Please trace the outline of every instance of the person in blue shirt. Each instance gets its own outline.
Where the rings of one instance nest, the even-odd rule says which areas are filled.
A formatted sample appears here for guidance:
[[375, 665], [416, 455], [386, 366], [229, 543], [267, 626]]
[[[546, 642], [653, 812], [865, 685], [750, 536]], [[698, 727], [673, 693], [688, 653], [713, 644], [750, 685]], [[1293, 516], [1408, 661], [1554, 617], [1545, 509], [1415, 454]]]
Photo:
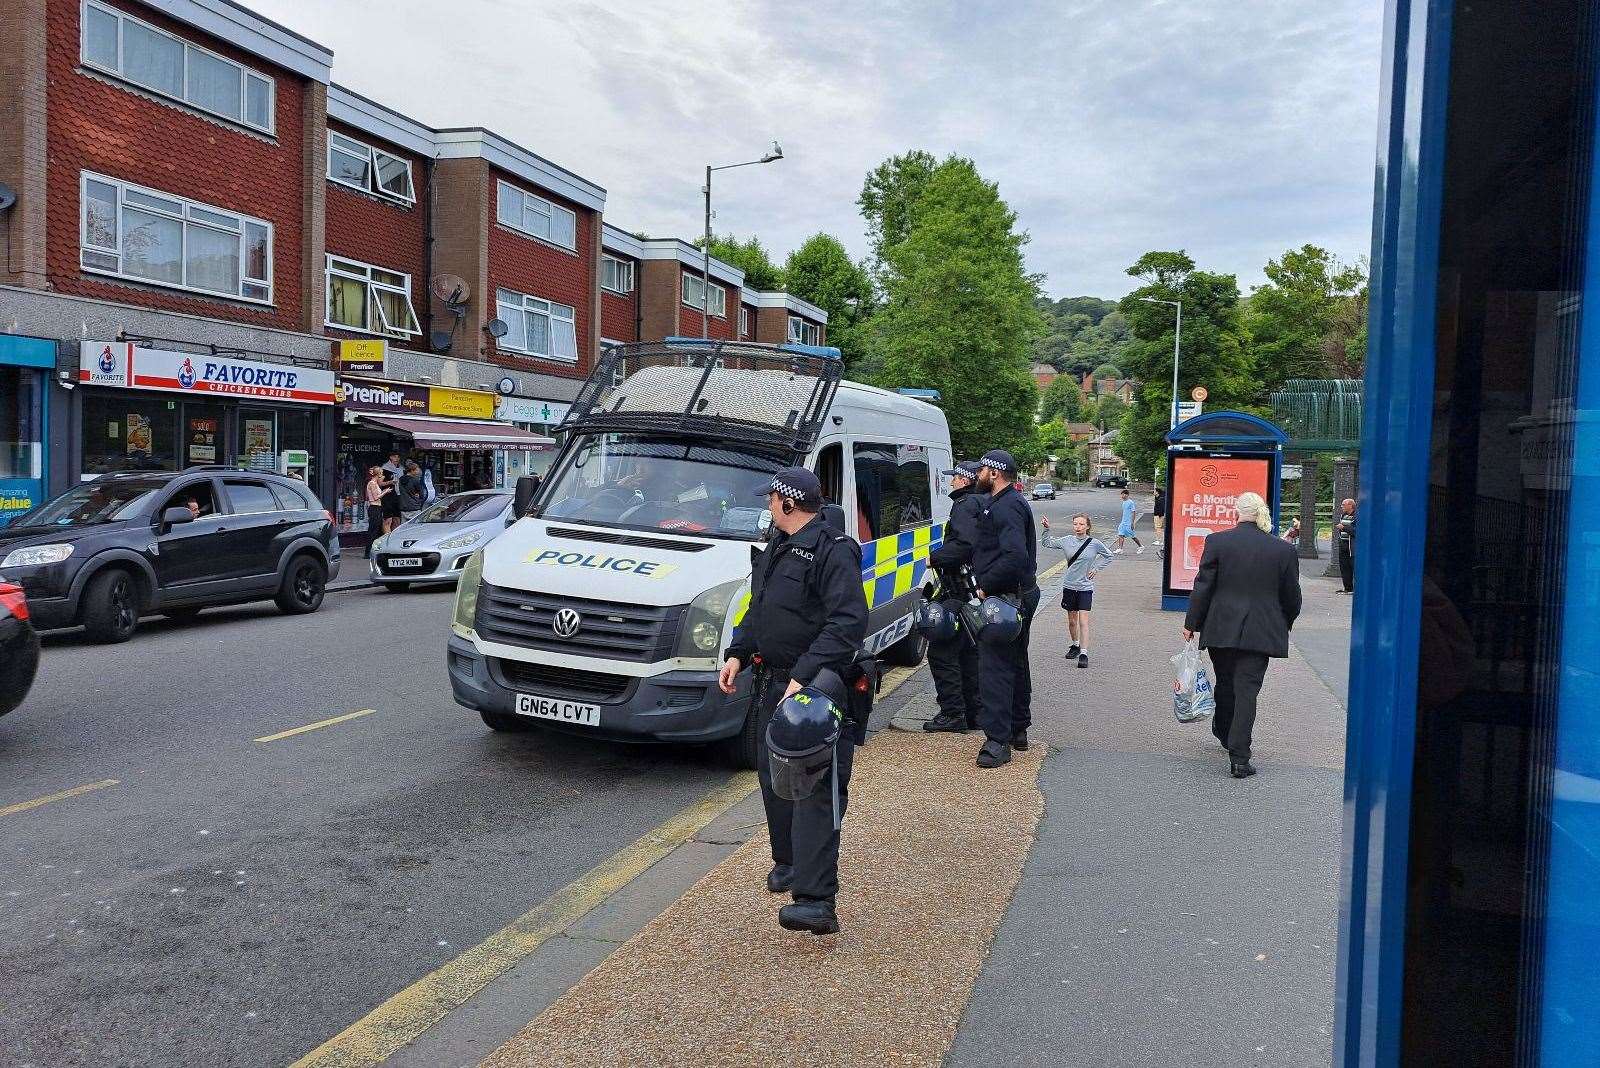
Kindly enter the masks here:
[[1127, 489], [1122, 489], [1121, 494], [1121, 515], [1116, 537], [1116, 542], [1111, 551], [1116, 555], [1124, 552], [1125, 539], [1131, 538], [1137, 547], [1136, 554], [1142, 554], [1145, 548], [1133, 530], [1136, 516], [1136, 507]]

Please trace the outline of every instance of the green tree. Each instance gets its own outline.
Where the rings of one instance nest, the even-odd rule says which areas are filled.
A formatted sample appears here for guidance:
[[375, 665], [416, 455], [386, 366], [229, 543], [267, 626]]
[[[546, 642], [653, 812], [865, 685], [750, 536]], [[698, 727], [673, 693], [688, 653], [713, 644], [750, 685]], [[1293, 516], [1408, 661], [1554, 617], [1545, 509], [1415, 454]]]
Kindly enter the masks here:
[[[941, 391], [956, 455], [973, 456], [993, 447], [1036, 448], [1034, 416], [1038, 395], [1029, 373], [1030, 343], [1044, 324], [1036, 306], [1037, 286], [1025, 268], [1022, 251], [1028, 237], [1017, 229], [1015, 213], [1001, 199], [995, 184], [984, 180], [970, 161], [953, 157], [937, 165], [910, 206], [901, 238], [882, 243], [886, 304], [872, 320], [871, 344], [881, 362], [876, 381], [885, 386], [935, 387]], [[891, 173], [895, 159], [872, 174]], [[869, 175], [867, 190], [877, 188]]]
[[1364, 340], [1352, 351], [1350, 342], [1365, 330], [1366, 276], [1364, 264], [1343, 265], [1327, 250], [1308, 244], [1268, 262], [1264, 270], [1269, 283], [1255, 287], [1249, 299], [1246, 320], [1253, 344], [1258, 390], [1256, 400], [1264, 402], [1268, 393], [1290, 378], [1358, 377], [1364, 361]]
[[937, 170], [941, 165], [932, 154], [922, 150], [914, 150], [890, 158], [868, 173], [858, 198], [858, 205], [867, 224], [867, 231], [876, 265], [881, 266], [887, 258], [887, 250], [909, 236], [917, 203]]
[[851, 260], [843, 245], [830, 235], [818, 232], [788, 256], [784, 269], [789, 292], [818, 306], [828, 313], [827, 335], [830, 343], [841, 350], [846, 374], [854, 376], [863, 365], [867, 350], [864, 326], [876, 309], [876, 295], [869, 275], [865, 268]]
[[1117, 453], [1136, 472], [1151, 471], [1164, 451], [1163, 435], [1170, 425], [1174, 311], [1170, 306], [1143, 302], [1141, 297], [1183, 301], [1179, 391], [1183, 397], [1193, 385], [1203, 385], [1209, 390], [1209, 408], [1245, 407], [1257, 393], [1247, 331], [1243, 323], [1238, 286], [1234, 276], [1201, 271], [1184, 251], [1149, 251], [1126, 271], [1143, 283], [1121, 301], [1120, 307], [1133, 335], [1124, 348], [1120, 368], [1138, 383], [1131, 405], [1122, 418]]
[[1040, 403], [1038, 418], [1043, 424], [1053, 421], [1068, 422], [1079, 421], [1084, 402], [1081, 390], [1075, 378], [1070, 375], [1061, 375], [1054, 379], [1043, 391]]
[[[711, 249], [712, 256], [742, 270], [745, 275], [745, 286], [760, 291], [782, 290], [786, 284], [782, 269], [772, 262], [768, 253], [758, 238], [753, 235], [742, 241], [732, 234], [722, 235], [713, 234]], [[704, 237], [696, 239], [694, 243], [697, 248], [704, 248]]]

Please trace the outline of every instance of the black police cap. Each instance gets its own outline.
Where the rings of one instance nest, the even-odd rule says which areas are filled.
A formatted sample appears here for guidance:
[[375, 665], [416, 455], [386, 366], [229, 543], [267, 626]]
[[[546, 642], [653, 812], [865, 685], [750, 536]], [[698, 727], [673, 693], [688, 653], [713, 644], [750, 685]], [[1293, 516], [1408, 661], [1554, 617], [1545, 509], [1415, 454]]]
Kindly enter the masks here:
[[995, 449], [985, 453], [979, 463], [983, 466], [995, 470], [1008, 477], [1014, 477], [1018, 471], [1018, 466], [1013, 456], [1007, 450]]
[[960, 476], [973, 481], [977, 479], [981, 465], [976, 461], [967, 460], [959, 462], [951, 469], [946, 469], [941, 473], [947, 477]]
[[815, 509], [820, 508], [822, 501], [820, 481], [814, 473], [802, 467], [787, 467], [776, 472], [767, 486], [757, 492], [762, 496], [775, 492], [805, 508]]

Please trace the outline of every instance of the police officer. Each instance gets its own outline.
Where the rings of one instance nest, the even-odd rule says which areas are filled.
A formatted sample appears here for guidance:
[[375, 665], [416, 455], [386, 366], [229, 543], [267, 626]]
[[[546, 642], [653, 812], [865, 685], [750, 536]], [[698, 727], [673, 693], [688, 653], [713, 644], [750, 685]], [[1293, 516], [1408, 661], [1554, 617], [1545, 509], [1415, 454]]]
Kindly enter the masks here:
[[750, 605], [729, 649], [718, 682], [723, 693], [733, 694], [736, 675], [761, 657], [754, 699], [761, 739], [758, 768], [774, 863], [766, 884], [772, 893], [792, 892], [794, 902], [780, 909], [779, 924], [788, 929], [827, 934], [839, 931], [835, 908], [839, 839], [832, 799], [837, 793], [842, 818], [853, 755], [851, 730], [842, 730], [836, 749], [837, 791], [826, 781], [807, 796], [792, 802], [774, 792], [766, 738], [775, 706], [817, 680], [819, 671], [845, 676], [865, 637], [867, 610], [861, 576], [861, 548], [850, 538], [826, 524], [818, 514], [822, 504], [820, 482], [811, 471], [793, 466], [776, 472], [765, 492], [777, 535], [753, 565]]
[[[930, 563], [938, 572], [942, 599], [948, 604], [956, 604], [970, 597], [971, 579], [963, 569], [971, 564], [984, 497], [976, 488], [980, 470], [977, 461], [964, 461], [944, 473], [952, 479], [951, 510], [944, 527], [941, 544], [930, 553]], [[953, 641], [930, 644], [927, 654], [940, 712], [923, 726], [927, 732], [965, 732], [980, 726], [979, 655], [975, 636], [962, 630]]]
[[1010, 761], [1012, 747], [1025, 751], [1028, 747], [1027, 730], [1031, 723], [1031, 676], [1028, 655], [1031, 621], [1040, 600], [1036, 579], [1036, 546], [1032, 508], [1015, 483], [1019, 471], [1015, 459], [1005, 450], [991, 450], [981, 458], [978, 488], [983, 497], [972, 567], [980, 598], [1004, 595], [1017, 601], [1024, 622], [1017, 640], [1002, 644], [983, 642], [980, 648], [981, 723], [987, 739], [975, 761], [980, 768], [995, 768]]

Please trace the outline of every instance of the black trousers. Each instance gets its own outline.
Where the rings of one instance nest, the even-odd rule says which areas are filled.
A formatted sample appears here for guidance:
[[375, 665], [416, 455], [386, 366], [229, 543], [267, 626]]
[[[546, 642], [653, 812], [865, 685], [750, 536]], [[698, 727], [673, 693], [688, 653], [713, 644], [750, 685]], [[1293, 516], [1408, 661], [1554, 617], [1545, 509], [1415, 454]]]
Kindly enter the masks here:
[[953, 641], [930, 644], [926, 653], [941, 715], [951, 719], [963, 721], [971, 728], [979, 725], [981, 708], [978, 646], [967, 635], [961, 634]]
[[381, 506], [368, 504], [367, 509], [367, 533], [366, 556], [369, 560], [372, 555], [372, 545], [382, 534], [383, 511]]
[[979, 669], [982, 712], [980, 724], [988, 740], [1008, 745], [1016, 734], [1026, 731], [1031, 724], [1031, 672], [1029, 660], [1031, 625], [1040, 601], [1040, 593], [1036, 586], [1021, 598], [1023, 621], [1022, 631], [1017, 640], [1007, 645], [980, 643]]
[[1263, 683], [1269, 658], [1265, 653], [1229, 648], [1210, 648], [1209, 653], [1216, 674], [1215, 687], [1216, 712], [1213, 717], [1212, 732], [1228, 749], [1233, 763], [1249, 762], [1259, 693]]
[[1338, 543], [1337, 554], [1338, 564], [1343, 588], [1346, 593], [1353, 592], [1353, 556], [1350, 543], [1341, 539]]
[[[774, 864], [793, 866], [794, 878], [792, 893], [794, 900], [834, 900], [838, 889], [839, 833], [833, 828], [832, 787], [829, 775], [825, 775], [810, 796], [793, 802], [778, 796], [772, 789], [768, 749], [765, 742], [767, 724], [790, 679], [788, 672], [770, 672], [762, 692], [757, 695], [761, 741], [758, 753], [758, 772]], [[837, 746], [837, 763], [841, 817], [847, 807], [848, 785], [852, 769], [854, 746], [850, 723], [845, 724]]]

